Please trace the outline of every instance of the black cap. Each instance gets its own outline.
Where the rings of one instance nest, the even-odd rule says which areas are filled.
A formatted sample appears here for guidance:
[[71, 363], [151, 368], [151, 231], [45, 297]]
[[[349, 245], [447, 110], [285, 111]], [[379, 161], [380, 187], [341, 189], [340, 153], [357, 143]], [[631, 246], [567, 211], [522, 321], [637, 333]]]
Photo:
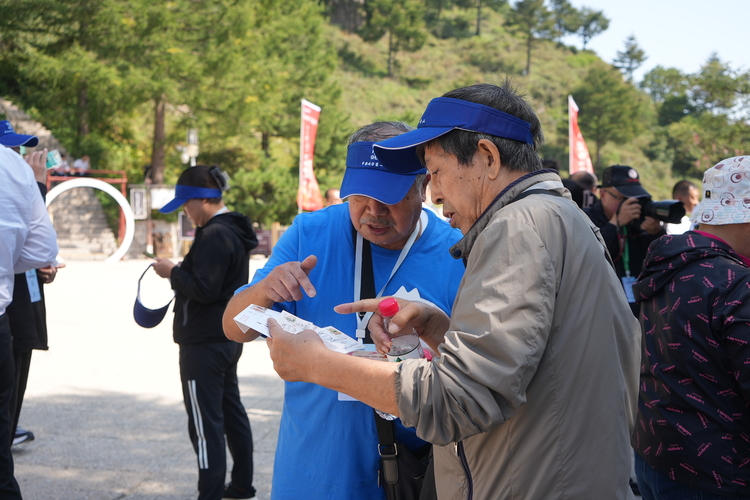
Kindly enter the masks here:
[[615, 165], [604, 170], [602, 178], [602, 183], [599, 187], [601, 188], [612, 187], [626, 197], [644, 198], [652, 196], [640, 185], [639, 176], [636, 170], [629, 166]]

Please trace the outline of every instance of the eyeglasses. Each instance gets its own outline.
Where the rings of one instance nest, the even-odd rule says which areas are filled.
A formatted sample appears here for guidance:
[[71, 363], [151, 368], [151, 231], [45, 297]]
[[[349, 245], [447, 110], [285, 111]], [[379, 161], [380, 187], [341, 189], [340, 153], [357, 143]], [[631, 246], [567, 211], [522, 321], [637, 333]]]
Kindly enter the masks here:
[[603, 193], [605, 193], [612, 197], [616, 200], [621, 203], [627, 199], [627, 197], [623, 196], [617, 194], [607, 190], [603, 190]]

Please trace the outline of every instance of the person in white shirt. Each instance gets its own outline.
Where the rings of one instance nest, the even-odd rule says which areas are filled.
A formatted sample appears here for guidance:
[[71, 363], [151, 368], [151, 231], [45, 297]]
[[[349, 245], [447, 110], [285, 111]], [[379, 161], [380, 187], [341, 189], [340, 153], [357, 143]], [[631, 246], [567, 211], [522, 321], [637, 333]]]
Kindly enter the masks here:
[[74, 174], [81, 176], [85, 176], [90, 168], [90, 159], [88, 155], [84, 155], [80, 158], [75, 160], [72, 166], [73, 170], [74, 169], [78, 171]]
[[58, 252], [56, 235], [32, 171], [20, 155], [7, 147], [0, 147], [0, 376], [0, 498], [10, 500], [21, 499], [20, 489], [13, 473], [13, 463], [10, 447], [11, 443], [9, 406], [14, 378], [14, 364], [12, 342], [6, 309], [12, 299], [14, 274], [48, 266], [54, 262]]
[[695, 225], [690, 221], [690, 216], [693, 210], [699, 204], [699, 190], [693, 183], [687, 180], [681, 180], [674, 185], [672, 195], [673, 199], [682, 202], [684, 206], [686, 214], [678, 224], [666, 224], [666, 230], [667, 234], [674, 235], [682, 234], [690, 230], [695, 229]]

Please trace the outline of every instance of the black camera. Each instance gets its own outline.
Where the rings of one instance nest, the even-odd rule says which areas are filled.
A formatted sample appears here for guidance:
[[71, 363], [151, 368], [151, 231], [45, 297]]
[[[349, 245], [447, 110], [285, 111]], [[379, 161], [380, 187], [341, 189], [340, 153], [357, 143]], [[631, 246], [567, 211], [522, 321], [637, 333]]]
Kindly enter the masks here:
[[650, 217], [665, 222], [675, 224], [680, 223], [682, 219], [686, 214], [684, 206], [682, 202], [675, 200], [667, 200], [654, 202], [651, 198], [647, 197], [638, 199], [641, 209], [641, 218]]

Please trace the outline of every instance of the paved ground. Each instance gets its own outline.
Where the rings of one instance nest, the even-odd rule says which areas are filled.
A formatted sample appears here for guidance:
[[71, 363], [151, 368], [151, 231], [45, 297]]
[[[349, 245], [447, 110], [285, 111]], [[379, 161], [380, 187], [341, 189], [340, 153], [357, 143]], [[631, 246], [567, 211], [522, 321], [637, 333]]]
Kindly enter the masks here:
[[[149, 330], [141, 328], [131, 319], [137, 281], [149, 260], [131, 260], [112, 264], [73, 260], [59, 273], [55, 282], [46, 287], [50, 350], [34, 352], [26, 397], [20, 419], [20, 425], [36, 433], [36, 440], [13, 448], [17, 476], [25, 500], [187, 500], [197, 498], [197, 470], [196, 459], [187, 435], [187, 419], [183, 405], [178, 370], [178, 349], [171, 336], [171, 311], [159, 327]], [[247, 344], [239, 365], [240, 389], [254, 432], [257, 499], [269, 499], [274, 449], [284, 385], [272, 369], [264, 341]], [[149, 288], [165, 294], [169, 287], [154, 275]], [[161, 305], [155, 293], [146, 304], [150, 307]], [[253, 258], [251, 274], [266, 260]]]
[[[194, 500], [197, 496], [197, 470], [196, 459], [187, 435], [187, 419], [182, 401], [178, 369], [178, 349], [171, 336], [171, 311], [159, 327], [149, 330], [141, 328], [131, 319], [138, 278], [148, 264], [149, 260], [130, 260], [114, 264], [71, 260], [53, 284], [46, 287], [50, 351], [34, 351], [27, 393], [20, 419], [20, 425], [36, 433], [36, 440], [13, 448], [17, 476], [25, 500]], [[240, 390], [251, 421], [255, 446], [255, 482], [259, 500], [269, 500], [274, 450], [282, 402], [283, 383], [273, 371], [264, 341], [248, 343], [239, 364]], [[168, 285], [150, 270], [142, 296], [147, 307], [157, 308], [168, 300]], [[251, 275], [266, 259], [254, 257], [251, 261]]]

